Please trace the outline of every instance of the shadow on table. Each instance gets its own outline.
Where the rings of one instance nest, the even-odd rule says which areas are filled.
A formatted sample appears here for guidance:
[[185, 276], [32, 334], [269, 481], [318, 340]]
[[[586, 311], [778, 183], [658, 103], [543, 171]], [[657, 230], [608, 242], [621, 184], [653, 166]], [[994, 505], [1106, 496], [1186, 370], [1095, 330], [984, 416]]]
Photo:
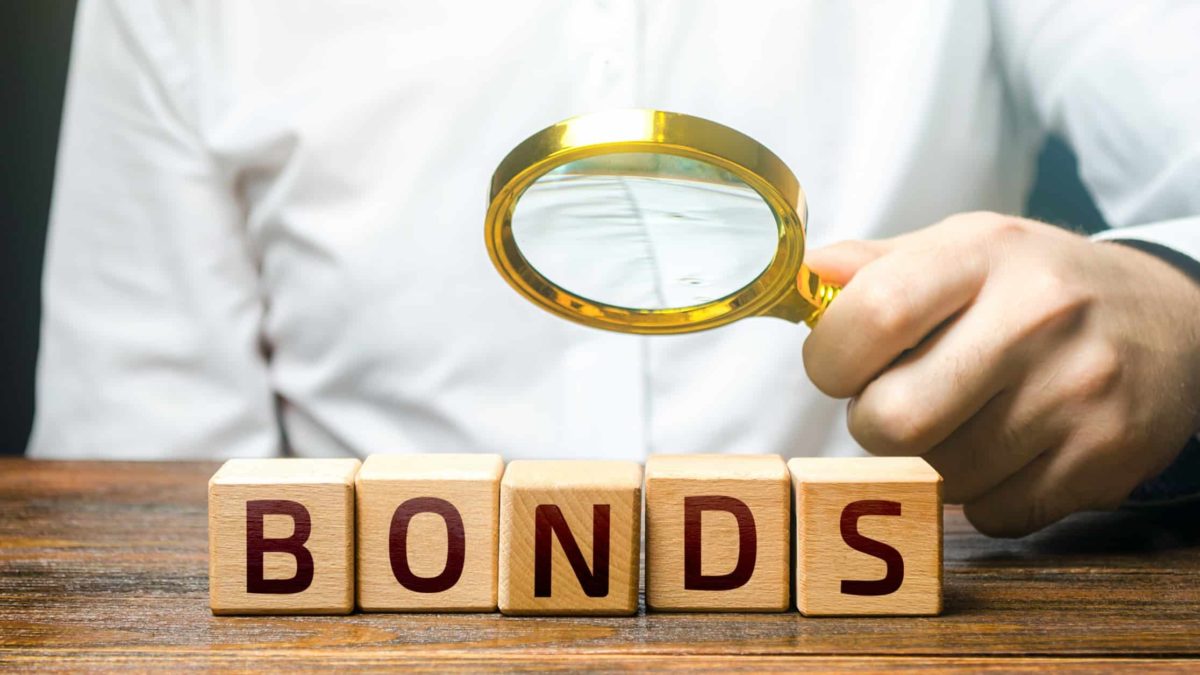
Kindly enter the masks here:
[[1092, 512], [1075, 514], [1041, 531], [1020, 539], [1003, 541], [992, 540], [986, 550], [967, 556], [965, 560], [980, 561], [1052, 556], [1111, 556], [1164, 554], [1200, 546], [1200, 501], [1172, 506], [1143, 507], [1107, 512]]

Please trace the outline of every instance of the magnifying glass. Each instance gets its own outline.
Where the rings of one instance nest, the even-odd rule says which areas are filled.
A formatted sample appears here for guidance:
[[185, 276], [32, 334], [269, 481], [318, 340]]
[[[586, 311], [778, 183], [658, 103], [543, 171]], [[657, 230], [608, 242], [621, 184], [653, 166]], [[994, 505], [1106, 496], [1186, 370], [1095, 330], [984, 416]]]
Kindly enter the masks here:
[[813, 326], [841, 288], [822, 281], [803, 265], [807, 206], [796, 177], [776, 155], [750, 137], [715, 122], [683, 114], [635, 108], [576, 116], [537, 132], [516, 146], [502, 161], [493, 175], [485, 231], [488, 251], [497, 270], [516, 291], [539, 306], [559, 316], [592, 327], [639, 334], [675, 334], [711, 329], [749, 316], [772, 316]]

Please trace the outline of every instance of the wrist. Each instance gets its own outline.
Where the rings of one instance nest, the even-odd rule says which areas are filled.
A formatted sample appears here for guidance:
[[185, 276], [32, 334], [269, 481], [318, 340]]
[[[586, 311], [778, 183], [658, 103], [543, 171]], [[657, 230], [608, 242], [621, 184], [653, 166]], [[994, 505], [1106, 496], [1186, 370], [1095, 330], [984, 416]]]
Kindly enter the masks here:
[[[1126, 301], [1139, 303], [1145, 311], [1138, 313], [1145, 322], [1159, 325], [1157, 332], [1163, 341], [1158, 346], [1174, 348], [1188, 356], [1185, 372], [1200, 373], [1200, 261], [1161, 245], [1140, 240], [1108, 239], [1094, 242], [1118, 254], [1123, 261], [1116, 269], [1123, 273], [1125, 283], [1133, 290]], [[1186, 398], [1195, 412], [1191, 432], [1200, 432], [1200, 378], [1194, 378], [1192, 386], [1185, 389]], [[1133, 330], [1154, 329], [1152, 325], [1129, 327]]]

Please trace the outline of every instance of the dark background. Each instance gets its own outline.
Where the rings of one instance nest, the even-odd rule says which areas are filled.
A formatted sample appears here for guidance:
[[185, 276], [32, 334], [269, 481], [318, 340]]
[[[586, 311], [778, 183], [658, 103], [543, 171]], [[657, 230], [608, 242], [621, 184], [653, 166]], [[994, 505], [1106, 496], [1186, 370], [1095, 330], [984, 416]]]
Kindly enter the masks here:
[[[0, 455], [23, 453], [32, 418], [34, 373], [37, 350], [41, 267], [75, 4], [74, 0], [0, 0], [0, 81], [4, 98], [0, 99], [0, 322]], [[1026, 210], [1029, 215], [1049, 222], [1066, 223], [1092, 231], [1105, 227], [1102, 218], [1079, 181], [1074, 157], [1063, 144], [1051, 138], [1040, 155], [1038, 179]]]

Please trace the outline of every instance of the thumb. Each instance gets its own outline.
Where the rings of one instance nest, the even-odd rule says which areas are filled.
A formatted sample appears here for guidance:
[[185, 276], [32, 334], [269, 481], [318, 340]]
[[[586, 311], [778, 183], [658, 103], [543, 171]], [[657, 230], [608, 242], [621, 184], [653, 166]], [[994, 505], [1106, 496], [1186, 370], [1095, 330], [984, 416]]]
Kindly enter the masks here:
[[805, 252], [804, 263], [824, 281], [840, 285], [848, 283], [861, 268], [886, 254], [891, 248], [883, 241], [850, 240]]

